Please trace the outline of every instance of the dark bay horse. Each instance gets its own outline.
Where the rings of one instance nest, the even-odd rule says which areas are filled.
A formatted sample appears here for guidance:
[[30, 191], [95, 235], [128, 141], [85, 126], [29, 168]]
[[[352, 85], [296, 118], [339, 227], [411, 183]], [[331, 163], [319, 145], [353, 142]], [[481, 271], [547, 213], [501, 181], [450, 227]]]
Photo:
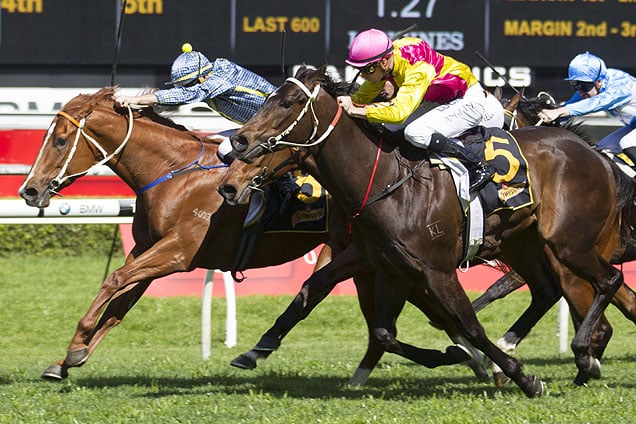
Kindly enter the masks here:
[[[532, 126], [545, 125], [537, 115], [543, 109], [551, 109], [557, 107], [556, 101], [549, 93], [541, 92], [536, 96], [530, 98], [523, 96], [523, 90], [510, 99], [502, 101], [508, 121], [509, 128], [520, 128]], [[531, 305], [530, 309], [547, 311], [563, 294], [570, 305], [575, 330], [579, 327], [584, 313], [578, 306], [582, 304], [586, 305], [591, 303], [593, 292], [575, 289], [565, 284], [560, 292], [552, 292], [553, 297], [537, 297], [533, 302], [541, 302], [542, 306], [537, 307]], [[515, 271], [510, 271], [499, 279], [480, 296], [472, 302], [476, 313], [497, 299], [501, 299], [513, 291], [527, 284]], [[497, 345], [508, 353], [512, 353], [541, 317], [535, 314], [530, 316], [523, 316], [497, 341]], [[611, 301], [623, 314], [629, 320], [636, 323], [636, 294], [627, 284], [622, 284]], [[633, 225], [629, 228], [630, 234], [624, 234], [612, 255], [610, 262], [614, 264], [621, 264], [636, 259], [633, 236], [631, 232]], [[576, 133], [589, 144], [593, 145], [594, 141], [583, 124], [567, 121], [560, 124], [555, 122], [546, 125], [554, 127], [560, 126]], [[607, 343], [603, 343], [594, 349], [597, 353], [596, 358], [600, 360]], [[503, 383], [505, 379], [495, 367], [494, 377], [498, 385]], [[611, 334], [611, 326], [605, 319], [602, 324], [607, 334]], [[613, 172], [622, 172], [616, 167], [612, 167]], [[624, 197], [630, 196], [626, 193]]]
[[[295, 78], [288, 79], [267, 101], [258, 113], [232, 137], [235, 152], [244, 162], [235, 161], [219, 190], [230, 203], [246, 202], [250, 191], [266, 181], [269, 169], [289, 156], [284, 150], [306, 148], [315, 162], [314, 173], [351, 217], [354, 241], [359, 251], [378, 269], [377, 282], [391, 281], [391, 287], [378, 302], [384, 320], [376, 323], [374, 332], [390, 352], [394, 346], [390, 330], [408, 287], [424, 287], [428, 296], [447, 313], [466, 338], [495, 362], [529, 396], [541, 395], [543, 385], [538, 378], [524, 375], [519, 361], [505, 354], [488, 339], [457, 279], [455, 269], [461, 260], [463, 216], [450, 175], [413, 155], [410, 160], [397, 154], [394, 146], [382, 143], [382, 138], [369, 136], [354, 120], [343, 114], [335, 99], [336, 92], [323, 67], [315, 71], [301, 69]], [[601, 160], [573, 133], [559, 129], [534, 128], [516, 131], [514, 135], [529, 163], [534, 204], [512, 212], [500, 211], [488, 216], [482, 258], [502, 258], [536, 290], [559, 286], [559, 280], [577, 286], [594, 288], [595, 296], [572, 343], [579, 374], [576, 381], [581, 383], [596, 375], [594, 353], [590, 347], [605, 308], [622, 282], [622, 274], [607, 262], [619, 237], [622, 213], [616, 202], [620, 180], [613, 179], [607, 162]], [[599, 208], [577, 206], [580, 202], [590, 202]], [[406, 182], [396, 189], [392, 186], [402, 179]], [[585, 168], [584, 176], [574, 172]], [[366, 203], [369, 198], [380, 201]]]
[[[136, 112], [116, 109], [112, 97], [115, 89], [110, 86], [93, 95], [80, 95], [68, 102], [54, 119], [46, 135], [38, 156], [20, 190], [20, 194], [29, 205], [42, 208], [49, 204], [51, 196], [83, 175], [96, 163], [107, 165], [138, 194], [133, 229], [135, 244], [124, 265], [107, 277], [87, 312], [79, 321], [65, 357], [44, 370], [43, 378], [66, 379], [69, 368], [83, 365], [110, 330], [119, 323], [139, 299], [154, 279], [177, 272], [192, 270], [196, 267], [212, 269], [233, 270], [247, 208], [227, 206], [215, 190], [226, 170], [216, 156], [217, 145], [204, 141], [197, 135], [159, 116], [149, 109]], [[299, 257], [321, 243], [325, 243], [316, 266], [317, 270], [304, 285], [296, 303], [314, 305], [324, 298], [336, 283], [353, 277], [357, 287], [360, 305], [370, 330], [374, 315], [374, 270], [359, 257], [347, 234], [345, 216], [333, 205], [329, 219], [330, 233], [264, 233], [247, 268], [277, 265]], [[403, 356], [430, 367], [462, 362], [470, 358], [462, 349], [451, 345], [446, 352], [419, 349], [405, 344]], [[384, 351], [378, 341], [371, 337], [366, 351], [353, 383], [363, 384]], [[421, 309], [434, 314], [434, 307], [427, 298], [414, 292], [408, 299]], [[446, 330], [461, 341], [461, 336], [450, 324]]]

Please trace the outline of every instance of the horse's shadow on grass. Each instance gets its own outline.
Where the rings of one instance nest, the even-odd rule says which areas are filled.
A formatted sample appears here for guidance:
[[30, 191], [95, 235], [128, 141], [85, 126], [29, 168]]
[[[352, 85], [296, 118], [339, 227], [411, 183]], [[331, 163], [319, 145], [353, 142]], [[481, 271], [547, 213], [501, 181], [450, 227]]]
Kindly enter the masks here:
[[[515, 383], [509, 383], [503, 388], [496, 388], [492, 382], [479, 382], [470, 374], [459, 376], [432, 376], [415, 371], [420, 367], [415, 364], [401, 364], [414, 368], [414, 376], [391, 376], [376, 370], [366, 385], [361, 387], [354, 387], [347, 384], [348, 377], [325, 375], [299, 375], [293, 372], [262, 371], [258, 373], [239, 371], [231, 375], [224, 371], [209, 370], [205, 376], [190, 377], [156, 377], [145, 375], [132, 375], [108, 377], [84, 377], [65, 381], [56, 390], [69, 392], [78, 386], [96, 390], [128, 386], [149, 389], [137, 396], [151, 398], [159, 398], [176, 395], [218, 394], [235, 395], [248, 395], [261, 392], [277, 398], [289, 397], [301, 399], [328, 399], [333, 398], [360, 399], [372, 396], [387, 399], [403, 399], [405, 395], [420, 398], [454, 394], [467, 396], [492, 397], [502, 393], [514, 396], [524, 396]], [[523, 361], [529, 366], [571, 367], [572, 371], [571, 377], [556, 377], [552, 380], [550, 375], [539, 375], [550, 388], [550, 383], [554, 383], [561, 387], [577, 388], [572, 381], [576, 372], [573, 359], [566, 357], [531, 357]], [[617, 382], [603, 378], [598, 381], [594, 380], [590, 382], [591, 389], [598, 385], [614, 388], [619, 386], [628, 389], [636, 389], [636, 382]], [[629, 354], [622, 356], [612, 356], [606, 360], [611, 362], [634, 361], [634, 355]], [[551, 393], [552, 397], [565, 395], [561, 390]], [[10, 381], [0, 378], [0, 384], [10, 384]]]
[[496, 389], [492, 383], [477, 382], [472, 376], [460, 377], [375, 377], [362, 387], [354, 387], [347, 384], [347, 378], [327, 376], [312, 376], [282, 375], [275, 373], [264, 373], [254, 377], [246, 376], [211, 375], [207, 377], [187, 378], [155, 378], [144, 376], [135, 376], [104, 378], [87, 378], [75, 381], [76, 385], [91, 389], [109, 388], [123, 386], [147, 387], [149, 391], [139, 396], [151, 398], [160, 398], [168, 396], [206, 394], [247, 395], [261, 392], [277, 398], [288, 397], [302, 399], [328, 399], [332, 398], [361, 399], [366, 398], [370, 395], [379, 396], [385, 399], [403, 399], [406, 392], [411, 397], [427, 398], [440, 395], [441, 392], [468, 395], [482, 396], [486, 394], [490, 397], [501, 391], [522, 394], [516, 386], [512, 385], [503, 389]]

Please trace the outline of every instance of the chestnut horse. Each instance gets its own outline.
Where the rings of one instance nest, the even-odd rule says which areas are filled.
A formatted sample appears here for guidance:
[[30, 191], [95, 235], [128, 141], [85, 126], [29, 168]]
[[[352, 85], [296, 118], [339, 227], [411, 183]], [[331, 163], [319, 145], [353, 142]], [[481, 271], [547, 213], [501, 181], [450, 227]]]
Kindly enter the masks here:
[[[389, 352], [396, 347], [390, 330], [410, 287], [423, 287], [430, 298], [446, 312], [467, 339], [490, 358], [530, 397], [542, 394], [543, 386], [538, 377], [524, 375], [520, 361], [503, 352], [488, 339], [457, 279], [456, 268], [462, 259], [464, 217], [449, 173], [431, 165], [418, 151], [404, 147], [401, 156], [393, 145], [384, 144], [382, 137], [371, 136], [354, 120], [343, 114], [335, 98], [338, 87], [326, 76], [324, 66], [314, 71], [303, 68], [274, 92], [259, 111], [232, 138], [235, 153], [242, 162], [235, 161], [219, 189], [229, 203], [238, 204], [246, 201], [251, 190], [268, 181], [270, 168], [285, 160], [289, 148], [304, 149], [312, 156], [315, 167], [312, 172], [351, 216], [354, 241], [360, 253], [378, 269], [377, 282], [391, 284], [377, 301], [382, 310], [373, 331]], [[479, 257], [503, 259], [537, 290], [559, 287], [559, 280], [581, 287], [594, 287], [594, 299], [572, 343], [578, 373], [576, 381], [580, 384], [599, 375], [591, 344], [605, 309], [623, 280], [622, 274], [607, 261], [618, 241], [623, 210], [617, 206], [618, 186], [625, 181], [613, 177], [608, 163], [602, 160], [578, 137], [568, 131], [556, 128], [533, 128], [513, 132], [528, 162], [534, 204], [513, 211], [499, 210], [487, 217], [484, 242]], [[598, 207], [583, 207], [590, 203]]]
[[[30, 206], [42, 208], [48, 205], [51, 197], [97, 164], [106, 164], [138, 194], [133, 225], [135, 244], [124, 265], [107, 277], [85, 315], [79, 321], [65, 357], [48, 367], [43, 374], [43, 378], [62, 379], [68, 377], [68, 368], [83, 365], [110, 330], [119, 323], [139, 299], [154, 279], [177, 272], [189, 271], [197, 267], [232, 271], [248, 207], [228, 207], [215, 190], [225, 172], [224, 165], [216, 157], [217, 145], [207, 141], [147, 109], [136, 112], [116, 109], [112, 98], [115, 88], [108, 87], [92, 95], [80, 95], [69, 101], [52, 121], [36, 160], [20, 189], [20, 194]], [[354, 277], [362, 311], [370, 331], [374, 313], [374, 270], [359, 257], [346, 232], [345, 218], [330, 200], [329, 233], [264, 233], [247, 267], [252, 268], [276, 265], [295, 259], [322, 243], [326, 243], [315, 268], [320, 270], [312, 275], [295, 301], [303, 307], [319, 303], [336, 283]], [[470, 358], [463, 349], [451, 345], [446, 352], [419, 349], [405, 344], [402, 355], [428, 367], [462, 362]], [[353, 379], [353, 383], [363, 384], [384, 351], [378, 341], [369, 336], [368, 348]], [[433, 315], [435, 306], [415, 290], [408, 298], [419, 308]], [[467, 344], [450, 323], [446, 328], [452, 338]], [[470, 363], [482, 377], [488, 373], [479, 362]]]

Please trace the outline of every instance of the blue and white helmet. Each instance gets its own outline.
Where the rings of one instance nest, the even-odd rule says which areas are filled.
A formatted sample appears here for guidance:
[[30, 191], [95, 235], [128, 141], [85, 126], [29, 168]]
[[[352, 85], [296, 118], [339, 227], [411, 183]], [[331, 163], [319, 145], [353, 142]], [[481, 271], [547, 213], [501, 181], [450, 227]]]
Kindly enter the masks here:
[[605, 62], [600, 58], [588, 52], [578, 55], [573, 58], [569, 65], [568, 72], [568, 78], [565, 78], [566, 81], [571, 81], [594, 82], [598, 80], [602, 80], [606, 77], [607, 69]]
[[182, 47], [182, 53], [174, 61], [171, 68], [171, 81], [166, 84], [169, 85], [176, 85], [187, 86], [198, 81], [199, 78], [204, 77], [211, 71], [213, 65], [206, 56], [199, 52], [193, 51], [190, 43], [184, 43]]

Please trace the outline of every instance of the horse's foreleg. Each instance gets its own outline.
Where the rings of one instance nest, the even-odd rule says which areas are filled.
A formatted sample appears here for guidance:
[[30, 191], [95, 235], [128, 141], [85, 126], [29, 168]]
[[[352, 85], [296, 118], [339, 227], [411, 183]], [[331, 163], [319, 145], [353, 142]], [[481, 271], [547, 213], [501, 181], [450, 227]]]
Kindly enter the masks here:
[[436, 350], [419, 348], [396, 339], [397, 332], [396, 321], [404, 306], [409, 292], [409, 286], [401, 282], [389, 283], [383, 273], [379, 272], [376, 275], [375, 294], [376, 302], [376, 321], [374, 327], [374, 334], [384, 349], [388, 352], [393, 353], [429, 368], [460, 363], [472, 358], [463, 347], [450, 346], [443, 352]]
[[61, 380], [68, 376], [68, 368], [81, 366], [85, 363], [101, 341], [112, 328], [119, 324], [126, 314], [134, 305], [143, 294], [149, 285], [150, 281], [132, 285], [131, 289], [123, 294], [111, 300], [98, 323], [86, 340], [86, 346], [73, 350], [69, 347], [66, 357], [50, 366], [43, 372], [42, 377], [47, 379], [56, 380]]
[[543, 390], [543, 383], [535, 376], [530, 375], [526, 376], [523, 372], [521, 362], [503, 352], [493, 343], [489, 340], [483, 328], [479, 322], [468, 298], [461, 286], [455, 273], [449, 273], [427, 268], [425, 281], [429, 281], [427, 288], [433, 300], [437, 302], [440, 308], [444, 309], [457, 328], [461, 330], [470, 343], [486, 354], [490, 359], [502, 369], [504, 373], [514, 381], [524, 392], [529, 397], [541, 396]]
[[[174, 239], [164, 238], [148, 250], [138, 256], [131, 253], [127, 258], [126, 264], [112, 273], [103, 283], [98, 294], [91, 304], [88, 310], [78, 322], [75, 333], [67, 350], [68, 354], [67, 358], [52, 365], [61, 367], [59, 374], [64, 378], [68, 366], [79, 366], [85, 362], [89, 354], [89, 343], [93, 338], [96, 346], [110, 329], [119, 322], [116, 317], [105, 315], [100, 324], [104, 326], [103, 332], [96, 330], [97, 322], [105, 309], [112, 300], [124, 295], [121, 303], [116, 303], [111, 311], [128, 311], [126, 303], [133, 305], [145, 290], [150, 281], [158, 277], [185, 270], [184, 264], [193, 254], [188, 256], [187, 252], [183, 252], [183, 246], [174, 246]], [[56, 378], [53, 372], [45, 372], [44, 377]], [[178, 258], [173, 255], [173, 251], [182, 251]]]
[[[601, 259], [601, 263], [606, 271], [606, 277], [595, 281], [598, 288], [593, 302], [580, 327], [572, 341], [571, 346], [575, 356], [575, 361], [579, 370], [574, 382], [579, 385], [586, 383], [591, 378], [600, 378], [600, 365], [597, 357], [595, 357], [594, 346], [595, 342], [598, 344], [597, 332], [603, 329], [603, 324], [609, 325], [604, 318], [604, 311], [613, 298], [615, 293], [623, 283], [623, 273]], [[605, 335], [598, 336], [606, 339], [606, 344], [611, 336], [611, 326]], [[601, 343], [603, 343], [603, 338], [601, 338]]]
[[514, 271], [510, 271], [501, 277], [494, 283], [480, 296], [472, 302], [473, 308], [477, 313], [495, 300], [503, 298], [514, 291], [526, 284], [522, 277]]
[[284, 312], [277, 318], [273, 326], [266, 332], [252, 349], [240, 355], [229, 363], [230, 365], [244, 369], [256, 369], [258, 359], [265, 358], [278, 348], [282, 340], [299, 322], [307, 317], [311, 312], [331, 291], [338, 283], [352, 277], [355, 273], [364, 271], [367, 267], [366, 262], [361, 260], [354, 245], [351, 244], [328, 264], [312, 274]]

